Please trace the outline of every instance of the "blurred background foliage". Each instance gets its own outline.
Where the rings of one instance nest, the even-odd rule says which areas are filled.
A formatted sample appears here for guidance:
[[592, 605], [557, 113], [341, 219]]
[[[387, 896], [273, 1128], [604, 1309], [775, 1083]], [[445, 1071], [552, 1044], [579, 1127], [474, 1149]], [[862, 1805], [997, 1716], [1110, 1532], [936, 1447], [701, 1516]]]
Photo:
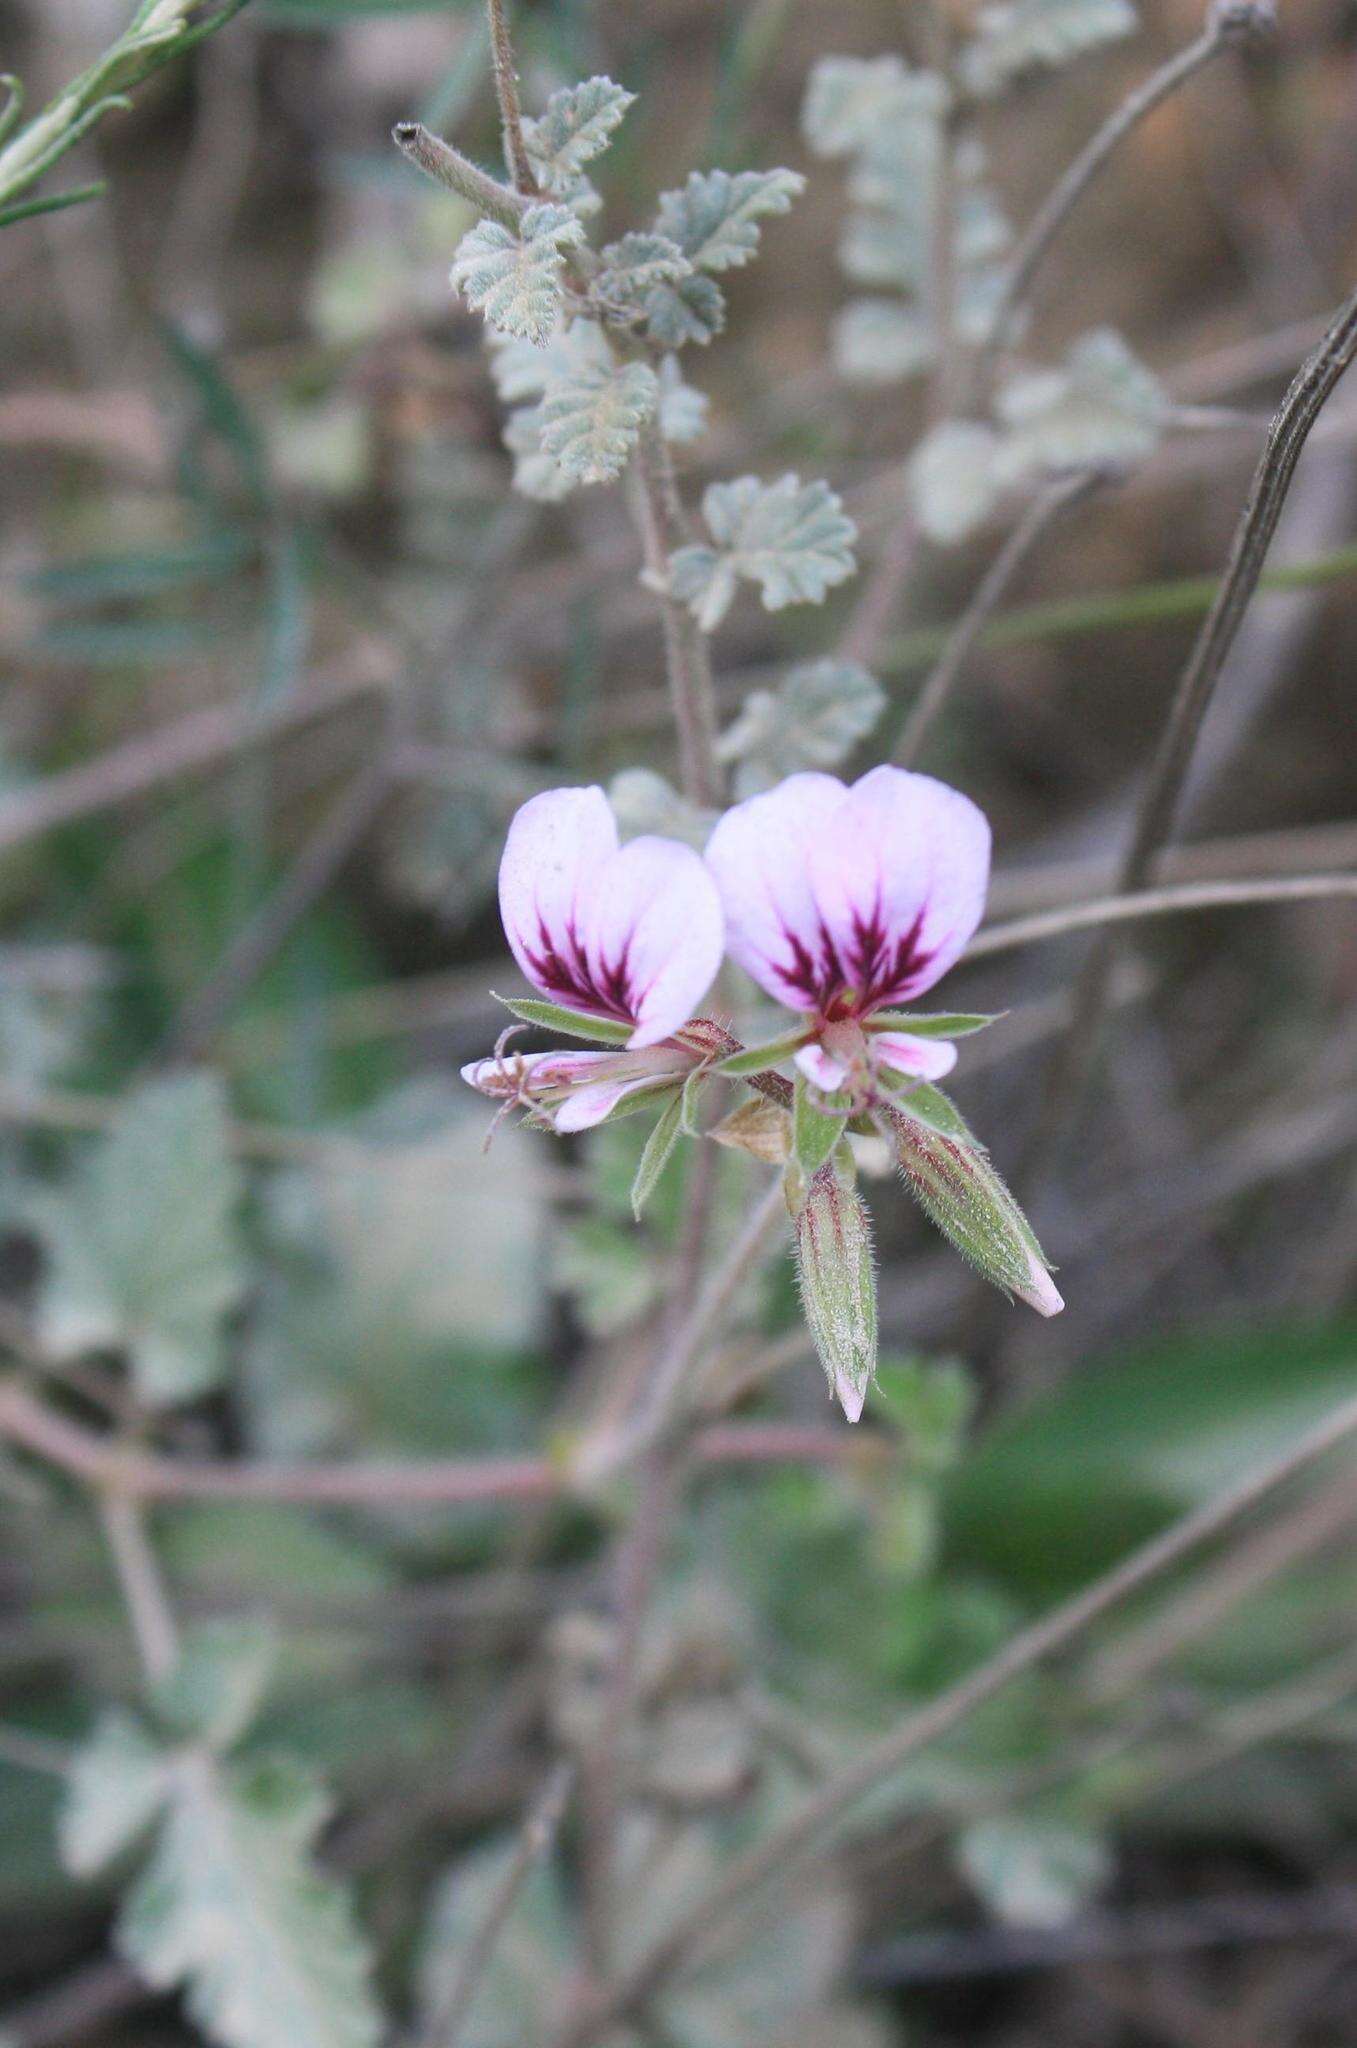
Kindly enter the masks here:
[[[445, 284], [468, 210], [419, 181], [388, 145], [392, 120], [414, 115], [493, 162], [498, 139], [480, 10], [448, 0], [255, 0], [224, 32], [157, 76], [86, 145], [108, 195], [2, 237], [0, 441], [0, 1348], [41, 1365], [69, 1410], [216, 1458], [459, 1457], [559, 1444], [638, 1353], [678, 1230], [675, 1173], [638, 1231], [626, 1198], [642, 1136], [630, 1122], [560, 1148], [504, 1129], [483, 1159], [484, 1111], [454, 1075], [499, 1029], [488, 989], [508, 985], [492, 890], [506, 820], [536, 787], [672, 765], [658, 643], [618, 492], [542, 507], [513, 498], [479, 332]], [[1308, 905], [1156, 929], [1122, 973], [1112, 1046], [1053, 1179], [1028, 1194], [1070, 1307], [1054, 1325], [993, 1312], [885, 1179], [874, 1185], [886, 1360], [853, 1461], [698, 1480], [647, 1641], [631, 1869], [639, 1943], [807, 1780], [1351, 1391], [1357, 1348], [1357, 931], [1347, 908]], [[1340, 1461], [1076, 1658], [1022, 1682], [881, 1792], [864, 1826], [759, 1939], [665, 2004], [655, 2039], [686, 2048], [881, 2048], [890, 2043], [1336, 2043], [1351, 2040], [1357, 1475]], [[995, 819], [1000, 910], [1099, 889], [1276, 396], [1357, 265], [1355, 17], [1339, 0], [1289, 0], [1276, 49], [1214, 70], [1135, 135], [1061, 243], [1035, 313], [1043, 361], [1091, 325], [1114, 324], [1183, 401], [1230, 410], [1059, 527], [998, 624], [925, 764], [967, 787]], [[450, 1946], [476, 1918], [551, 1750], [595, 1724], [604, 1548], [617, 1502], [441, 1509], [177, 1503], [153, 1521], [177, 1610], [195, 1628], [272, 1624], [285, 1648], [234, 1725], [205, 1733], [246, 1873], [309, 1846], [352, 1893], [387, 2012], [435, 2028]], [[912, 10], [881, 0], [539, 0], [518, 10], [525, 99], [604, 70], [640, 96], [599, 174], [611, 233], [693, 166], [790, 164], [812, 175], [807, 197], [731, 284], [731, 325], [700, 362], [711, 426], [682, 462], [689, 478], [798, 467], [842, 489], [871, 547], [923, 412], [912, 387], [862, 393], [831, 370], [841, 182], [800, 140], [800, 99], [816, 57], [911, 46]], [[82, 1492], [0, 1453], [0, 2019], [7, 2043], [171, 2044], [231, 2035], [209, 1990], [188, 2011], [106, 1957], [125, 1865], [57, 1851], [76, 1748], [99, 1728], [126, 1795], [137, 1736], [105, 1719], [138, 1685], [96, 1515]], [[1341, 394], [1301, 474], [1275, 555], [1289, 586], [1258, 602], [1203, 742], [1185, 832], [1221, 862], [1258, 834], [1256, 866], [1353, 864], [1354, 400]], [[959, 972], [948, 1000], [1011, 1014], [962, 1062], [959, 1091], [1007, 1171], [1020, 1160], [1079, 941]], [[1137, 34], [997, 107], [988, 150], [1019, 220], [1118, 94], [1199, 25], [1189, 0], [1145, 0]], [[576, 1939], [566, 1865], [534, 1874], [465, 2037], [479, 2048], [543, 2041]], [[37, 104], [124, 26], [121, 0], [4, 0], [0, 52]], [[880, 670], [890, 736], [994, 542], [927, 550]], [[782, 1268], [751, 1286], [725, 1373], [781, 1347], [784, 1369], [743, 1399], [748, 1414], [821, 1421], [825, 1396]], [[782, 663], [825, 652], [840, 593], [822, 615], [736, 610], [721, 642], [731, 712]], [[374, 2039], [331, 1893], [306, 1905], [330, 2041]], [[263, 1670], [270, 1646], [207, 1634], [196, 1669]], [[141, 1974], [168, 1984], [183, 1923], [139, 1936]], [[140, 1824], [100, 1808], [82, 1823], [118, 1853]], [[333, 1809], [278, 1774], [285, 1755], [326, 1781]], [[164, 1884], [191, 1920], [191, 1849]]]

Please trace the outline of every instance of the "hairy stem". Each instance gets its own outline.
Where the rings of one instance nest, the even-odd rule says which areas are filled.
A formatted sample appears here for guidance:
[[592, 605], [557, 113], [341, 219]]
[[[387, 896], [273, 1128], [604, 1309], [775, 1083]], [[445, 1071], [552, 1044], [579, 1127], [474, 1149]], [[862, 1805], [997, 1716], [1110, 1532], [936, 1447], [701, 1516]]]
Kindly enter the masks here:
[[468, 201], [482, 215], [515, 232], [529, 201], [479, 168], [455, 148], [431, 133], [421, 122], [407, 121], [398, 123], [392, 131], [393, 140], [405, 156], [428, 176]]
[[491, 40], [494, 77], [503, 130], [505, 159], [516, 193], [534, 195], [538, 188], [531, 166], [524, 138], [518, 80], [507, 11], [507, 0], [486, 0]]

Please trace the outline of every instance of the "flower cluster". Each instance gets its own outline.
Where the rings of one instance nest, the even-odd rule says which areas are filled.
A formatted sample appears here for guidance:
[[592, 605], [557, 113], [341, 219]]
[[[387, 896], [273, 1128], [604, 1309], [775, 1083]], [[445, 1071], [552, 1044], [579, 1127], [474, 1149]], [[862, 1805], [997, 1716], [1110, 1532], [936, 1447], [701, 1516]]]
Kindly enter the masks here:
[[[696, 1130], [696, 1095], [712, 1081], [753, 1086], [765, 1100], [755, 1151], [784, 1161], [809, 1319], [832, 1383], [851, 1419], [859, 1414], [874, 1364], [874, 1319], [860, 1307], [871, 1266], [865, 1221], [852, 1223], [852, 1258], [827, 1258], [823, 1246], [841, 1241], [840, 1216], [860, 1212], [847, 1133], [880, 1132], [928, 1214], [987, 1277], [1048, 1315], [1063, 1306], [1032, 1230], [958, 1112], [934, 1084], [957, 1064], [956, 1038], [991, 1021], [978, 1015], [930, 1015], [901, 1008], [930, 990], [960, 957], [983, 915], [990, 861], [990, 827], [975, 803], [935, 779], [884, 766], [848, 786], [829, 774], [800, 773], [725, 812], [704, 852], [652, 835], [622, 845], [609, 801], [599, 787], [544, 792], [514, 817], [499, 873], [500, 907], [510, 948], [538, 998], [507, 1001], [519, 1020], [594, 1041], [602, 1050], [516, 1053], [506, 1032], [494, 1054], [462, 1069], [470, 1085], [561, 1134], [654, 1105], [661, 1110], [662, 1163], [683, 1129]], [[796, 1021], [766, 1044], [745, 1048], [720, 1024], [698, 1014], [727, 955]], [[741, 1111], [717, 1131], [740, 1143]]]

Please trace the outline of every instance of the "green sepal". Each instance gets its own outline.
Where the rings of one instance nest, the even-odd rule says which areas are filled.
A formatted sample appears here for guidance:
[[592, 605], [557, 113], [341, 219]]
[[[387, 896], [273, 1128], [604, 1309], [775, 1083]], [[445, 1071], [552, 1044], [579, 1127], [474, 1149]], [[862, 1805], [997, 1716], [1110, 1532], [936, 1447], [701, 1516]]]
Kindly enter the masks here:
[[623, 1045], [631, 1038], [633, 1026], [623, 1021], [578, 1012], [546, 1000], [531, 998], [506, 998], [493, 993], [493, 997], [524, 1023], [540, 1028], [554, 1030], [588, 1041], [611, 1045]]
[[699, 1066], [684, 1081], [680, 1095], [680, 1126], [683, 1134], [699, 1138], [702, 1134], [697, 1114], [702, 1092], [711, 1077], [711, 1069], [707, 1066]]
[[762, 1045], [741, 1049], [716, 1063], [715, 1072], [734, 1079], [767, 1070], [789, 1057], [808, 1042], [812, 1032], [806, 1027], [800, 1027]]
[[682, 1131], [685, 1090], [675, 1092], [647, 1139], [631, 1188], [631, 1205], [636, 1221], [640, 1221], [646, 1204], [654, 1190], [673, 1152]]
[[793, 1111], [793, 1149], [797, 1163], [807, 1178], [811, 1178], [830, 1156], [843, 1134], [847, 1112], [824, 1112], [812, 1102], [805, 1076], [798, 1074], [795, 1085]]
[[868, 1033], [883, 1031], [898, 1031], [922, 1038], [952, 1038], [976, 1033], [1001, 1020], [1008, 1013], [916, 1013], [905, 1011], [880, 1011], [865, 1019], [863, 1027]]

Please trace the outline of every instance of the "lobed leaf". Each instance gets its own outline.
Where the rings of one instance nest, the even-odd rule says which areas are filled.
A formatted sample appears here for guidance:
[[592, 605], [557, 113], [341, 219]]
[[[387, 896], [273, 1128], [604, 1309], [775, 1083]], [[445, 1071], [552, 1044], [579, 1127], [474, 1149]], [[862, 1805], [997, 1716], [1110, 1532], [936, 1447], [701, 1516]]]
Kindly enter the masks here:
[[228, 2048], [375, 2048], [383, 2029], [370, 1987], [368, 1955], [339, 1886], [316, 1871], [310, 1853], [329, 1806], [309, 1771], [282, 1761], [231, 1766], [193, 1755], [179, 1760], [172, 1779], [170, 1801], [152, 1860], [127, 1902], [118, 1927], [118, 1943], [138, 1973], [157, 1991], [184, 1987], [189, 2013], [208, 2036]]
[[720, 287], [709, 277], [693, 274], [675, 281], [656, 285], [646, 296], [645, 305], [648, 338], [659, 348], [675, 350], [689, 343], [706, 346], [724, 329], [726, 317], [725, 299]]
[[139, 1718], [116, 1708], [103, 1711], [89, 1739], [78, 1750], [67, 1778], [58, 1820], [58, 1845], [65, 1868], [77, 1877], [92, 1877], [141, 1837], [159, 1814], [168, 1794], [168, 1759]]
[[857, 528], [843, 510], [841, 499], [822, 481], [804, 484], [793, 472], [769, 486], [750, 476], [707, 487], [702, 512], [715, 546], [694, 545], [678, 550], [670, 559], [671, 589], [692, 608], [704, 630], [714, 630], [728, 610], [740, 579], [759, 584], [765, 609], [774, 610], [796, 602], [821, 602], [829, 589], [854, 574]]
[[601, 154], [637, 96], [600, 74], [574, 86], [557, 91], [551, 97], [541, 118], [523, 120], [523, 133], [533, 170], [543, 188], [558, 194], [569, 193], [583, 165]]
[[550, 202], [530, 207], [524, 212], [517, 235], [495, 221], [481, 221], [463, 237], [452, 264], [451, 283], [492, 326], [504, 333], [543, 344], [556, 326], [563, 299], [561, 284], [565, 250], [584, 241], [584, 226], [567, 206]]
[[826, 659], [793, 667], [776, 690], [750, 692], [740, 713], [719, 740], [719, 758], [736, 763], [734, 782], [736, 796], [743, 798], [772, 787], [787, 776], [805, 769], [837, 767], [873, 729], [887, 705], [884, 691], [869, 671], [858, 663]]
[[1018, 373], [1000, 389], [995, 408], [1005, 430], [1001, 463], [1006, 477], [1023, 478], [1033, 473], [1105, 464], [1122, 466], [1142, 459], [1156, 447], [1168, 417], [1169, 401], [1163, 386], [1114, 331], [1102, 329], [1086, 333], [1072, 344], [1061, 369]]
[[985, 97], [994, 96], [1027, 70], [1062, 65], [1082, 54], [1133, 33], [1138, 21], [1132, 0], [1003, 0], [980, 9], [975, 37], [959, 56], [960, 79], [969, 92]]
[[543, 452], [555, 460], [571, 481], [587, 484], [610, 481], [620, 475], [636, 446], [642, 425], [655, 414], [659, 401], [659, 384], [655, 372], [646, 364], [635, 362], [566, 375], [550, 386], [541, 406], [540, 440]]
[[747, 171], [734, 174], [721, 170], [691, 173], [684, 187], [661, 194], [656, 230], [673, 242], [695, 269], [717, 273], [744, 266], [758, 253], [761, 219], [786, 213], [806, 184], [803, 175], [781, 167], [767, 172]]
[[243, 1295], [247, 1277], [233, 1215], [243, 1187], [228, 1145], [224, 1092], [215, 1077], [196, 1075], [154, 1083], [131, 1095], [67, 1189], [41, 1197], [34, 1215], [48, 1258], [37, 1311], [40, 1342], [53, 1357], [64, 1360], [104, 1346], [126, 1352], [139, 1398], [152, 1405], [196, 1398], [221, 1381], [223, 1320]]

